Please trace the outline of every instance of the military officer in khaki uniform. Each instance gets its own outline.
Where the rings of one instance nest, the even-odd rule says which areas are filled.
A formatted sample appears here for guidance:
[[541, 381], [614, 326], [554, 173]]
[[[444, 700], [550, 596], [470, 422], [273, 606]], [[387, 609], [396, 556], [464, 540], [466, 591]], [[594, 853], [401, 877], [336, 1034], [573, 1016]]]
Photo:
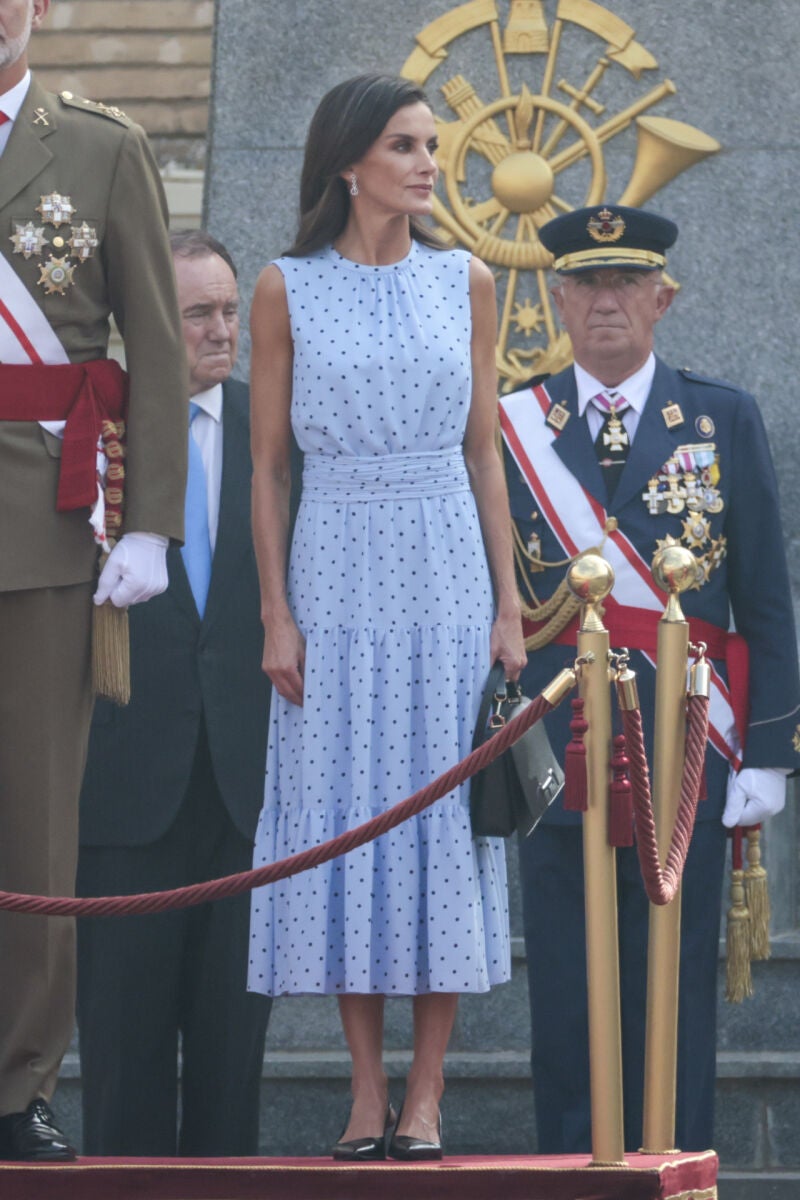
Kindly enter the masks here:
[[[124, 606], [156, 594], [166, 587], [166, 544], [182, 539], [188, 392], [163, 193], [143, 132], [115, 108], [45, 91], [27, 69], [27, 43], [48, 12], [49, 0], [0, 0], [0, 513], [0, 889], [40, 894], [70, 894], [75, 884], [78, 799], [91, 713], [90, 650], [92, 599]], [[74, 1158], [74, 1153], [48, 1107], [74, 1018], [74, 929], [72, 921], [0, 913], [0, 1159], [50, 1160]], [[97, 450], [103, 419], [119, 420], [127, 403], [127, 446], [123, 532], [97, 580], [98, 546], [111, 530], [98, 483], [109, 464]], [[124, 337], [127, 377], [106, 359], [111, 313]]]

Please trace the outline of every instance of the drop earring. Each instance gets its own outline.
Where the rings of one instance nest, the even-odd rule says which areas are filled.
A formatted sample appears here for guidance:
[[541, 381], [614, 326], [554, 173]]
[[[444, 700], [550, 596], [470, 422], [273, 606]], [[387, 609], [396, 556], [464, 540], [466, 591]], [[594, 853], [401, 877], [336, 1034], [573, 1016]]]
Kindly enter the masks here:
[[356, 174], [354, 172], [351, 177], [351, 184], [349, 189], [350, 195], [354, 197], [358, 195], [359, 191]]

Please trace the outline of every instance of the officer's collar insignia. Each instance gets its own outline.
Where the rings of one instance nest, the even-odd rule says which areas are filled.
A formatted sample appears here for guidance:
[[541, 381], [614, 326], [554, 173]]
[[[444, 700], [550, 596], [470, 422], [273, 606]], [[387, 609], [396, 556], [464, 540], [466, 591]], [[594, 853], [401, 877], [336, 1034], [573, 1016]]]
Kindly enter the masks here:
[[696, 418], [695, 425], [696, 430], [699, 436], [706, 438], [713, 437], [715, 432], [715, 424], [711, 417], [707, 415], [701, 415]]
[[34, 119], [33, 124], [48, 127], [50, 123], [48, 119], [49, 113], [43, 107], [39, 107], [34, 110]]
[[57, 293], [63, 295], [68, 287], [74, 282], [73, 277], [75, 266], [66, 257], [56, 258], [51, 256], [46, 262], [40, 266], [40, 277], [37, 283], [43, 286], [46, 294]]
[[25, 224], [14, 222], [15, 232], [10, 238], [14, 248], [13, 253], [22, 255], [26, 260], [33, 255], [40, 255], [43, 249], [48, 243], [44, 233], [44, 227], [37, 227], [30, 221]]
[[35, 211], [39, 212], [43, 220], [57, 227], [68, 222], [75, 216], [76, 210], [72, 204], [71, 197], [54, 192], [50, 194], [41, 196], [39, 205]]
[[546, 424], [553, 428], [558, 432], [562, 431], [570, 418], [570, 413], [567, 408], [559, 403], [554, 403], [551, 407], [546, 418]]
[[618, 214], [614, 214], [609, 208], [603, 208], [599, 213], [590, 215], [587, 225], [587, 232], [594, 241], [602, 243], [615, 243], [623, 236], [626, 226], [624, 219]]
[[662, 408], [662, 413], [667, 429], [672, 429], [681, 426], [684, 422], [684, 418], [679, 404], [673, 402]]

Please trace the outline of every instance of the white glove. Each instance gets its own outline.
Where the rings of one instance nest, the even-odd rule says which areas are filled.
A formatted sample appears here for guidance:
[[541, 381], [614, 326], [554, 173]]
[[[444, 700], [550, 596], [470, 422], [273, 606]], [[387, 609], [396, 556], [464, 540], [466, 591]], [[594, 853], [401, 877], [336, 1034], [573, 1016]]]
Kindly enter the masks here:
[[764, 818], [777, 814], [784, 808], [786, 796], [786, 778], [789, 770], [783, 768], [746, 768], [730, 776], [727, 791], [726, 803], [722, 818], [723, 824], [730, 829], [738, 825], [746, 827], [761, 823]]
[[111, 552], [100, 574], [97, 589], [93, 597], [95, 605], [100, 605], [110, 598], [113, 605], [120, 608], [147, 600], [165, 590], [168, 583], [166, 556], [168, 541], [166, 537], [151, 533], [133, 532], [124, 534]]

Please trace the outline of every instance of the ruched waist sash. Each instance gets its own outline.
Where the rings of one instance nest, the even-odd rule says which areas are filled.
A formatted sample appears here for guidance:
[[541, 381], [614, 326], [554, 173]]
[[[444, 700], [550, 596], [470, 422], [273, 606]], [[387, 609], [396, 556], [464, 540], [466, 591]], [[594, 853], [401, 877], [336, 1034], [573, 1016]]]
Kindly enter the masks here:
[[303, 475], [303, 497], [319, 502], [339, 503], [388, 499], [394, 500], [424, 496], [437, 496], [469, 491], [469, 482], [462, 450], [458, 448], [414, 454], [394, 454], [367, 456], [305, 454]]

